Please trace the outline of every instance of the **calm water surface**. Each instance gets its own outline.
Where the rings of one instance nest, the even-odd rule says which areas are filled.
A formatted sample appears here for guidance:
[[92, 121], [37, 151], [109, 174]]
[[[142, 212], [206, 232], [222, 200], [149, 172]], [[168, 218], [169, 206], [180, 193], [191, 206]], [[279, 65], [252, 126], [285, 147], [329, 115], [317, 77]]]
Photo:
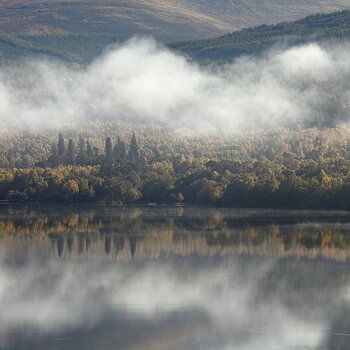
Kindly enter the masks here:
[[82, 349], [87, 350], [116, 349], [189, 350], [350, 349], [350, 213], [340, 212], [273, 211], [214, 209], [187, 207], [128, 208], [107, 206], [39, 206], [14, 206], [2, 204], [0, 208], [0, 349], [13, 350]]

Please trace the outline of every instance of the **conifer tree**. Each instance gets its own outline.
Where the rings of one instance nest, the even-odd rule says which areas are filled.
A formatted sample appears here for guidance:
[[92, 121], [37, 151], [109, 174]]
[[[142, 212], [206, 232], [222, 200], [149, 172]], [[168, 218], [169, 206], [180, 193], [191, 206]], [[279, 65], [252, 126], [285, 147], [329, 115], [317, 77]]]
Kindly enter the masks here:
[[130, 162], [135, 162], [140, 158], [140, 154], [138, 145], [135, 134], [134, 132], [131, 138], [130, 145], [130, 147], [128, 157]]
[[88, 164], [91, 164], [93, 161], [93, 149], [88, 139], [86, 142], [86, 159]]
[[57, 156], [57, 144], [55, 143], [53, 143], [51, 147], [51, 153], [53, 156]]
[[66, 150], [64, 138], [62, 134], [63, 133], [59, 133], [59, 139], [57, 145], [57, 153], [58, 163], [60, 164], [64, 164], [66, 159]]
[[77, 160], [78, 164], [84, 165], [86, 161], [87, 155], [86, 148], [86, 144], [84, 139], [81, 135], [79, 138], [78, 147], [78, 153]]
[[48, 159], [48, 165], [52, 167], [56, 167], [58, 164], [57, 144], [55, 143], [53, 143], [51, 147], [51, 154], [49, 158]]
[[118, 142], [115, 144], [114, 151], [115, 159], [120, 162], [121, 161], [125, 161], [127, 153], [125, 144], [123, 141], [118, 138]]
[[99, 154], [99, 150], [98, 147], [94, 146], [93, 146], [92, 150], [93, 152], [93, 156], [94, 158], [98, 158]]
[[111, 165], [113, 164], [113, 147], [112, 142], [110, 137], [108, 137], [106, 138], [105, 147], [105, 160], [106, 164]]
[[73, 139], [69, 139], [67, 150], [67, 164], [71, 165], [75, 165], [76, 159], [76, 147], [75, 142]]

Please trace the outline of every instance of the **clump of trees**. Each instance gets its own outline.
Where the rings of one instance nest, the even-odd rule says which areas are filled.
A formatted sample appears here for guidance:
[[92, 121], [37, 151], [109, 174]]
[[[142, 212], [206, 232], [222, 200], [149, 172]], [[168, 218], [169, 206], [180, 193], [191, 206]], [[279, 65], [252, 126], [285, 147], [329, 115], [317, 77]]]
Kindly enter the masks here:
[[[130, 203], [180, 203], [242, 207], [323, 208], [350, 208], [350, 133], [346, 126], [327, 129], [283, 129], [222, 135], [206, 134], [183, 137], [174, 132], [160, 130], [156, 127], [148, 127], [133, 133], [131, 126], [127, 126], [107, 137], [99, 136], [98, 128], [95, 137], [73, 136], [65, 139], [61, 132], [57, 140], [45, 135], [20, 140], [17, 146], [14, 141], [6, 143], [0, 138], [0, 160], [8, 164], [0, 168], [0, 199], [16, 201], [84, 201]], [[7, 157], [16, 153], [20, 144], [23, 151], [20, 166], [13, 166]], [[38, 162], [25, 163], [29, 155]]]
[[93, 165], [102, 164], [105, 166], [111, 166], [117, 162], [124, 162], [129, 161], [133, 163], [137, 162], [141, 157], [135, 133], [131, 137], [129, 149], [128, 150], [125, 142], [118, 138], [114, 145], [110, 136], [106, 138], [105, 143], [104, 154], [100, 154], [99, 148], [95, 146], [92, 146], [88, 139], [86, 140], [82, 137], [80, 137], [77, 145], [74, 139], [70, 138], [67, 145], [61, 132], [58, 137], [58, 142], [52, 144], [51, 153], [46, 161], [41, 162], [41, 165], [49, 167], [56, 167], [60, 165]]

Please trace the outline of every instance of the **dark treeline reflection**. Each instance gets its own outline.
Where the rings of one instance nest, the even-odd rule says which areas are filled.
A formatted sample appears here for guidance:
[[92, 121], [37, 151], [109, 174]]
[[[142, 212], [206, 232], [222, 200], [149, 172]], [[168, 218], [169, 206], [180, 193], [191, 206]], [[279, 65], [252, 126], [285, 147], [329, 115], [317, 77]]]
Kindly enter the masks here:
[[1, 206], [0, 219], [0, 248], [9, 251], [19, 251], [42, 250], [60, 257], [90, 257], [128, 259], [136, 257], [154, 257], [174, 255], [229, 255], [235, 253], [242, 253], [278, 256], [316, 257], [321, 256], [346, 261], [350, 255], [350, 212], [267, 210], [218, 209], [199, 207], [161, 207], [153, 208], [145, 207], [85, 206], [40, 206], [35, 209], [27, 205], [14, 206], [5, 204]]
[[350, 324], [350, 271], [348, 261], [350, 250], [350, 221], [348, 212], [321, 212], [215, 209], [188, 207], [129, 208], [108, 206], [61, 207], [57, 206], [28, 207], [3, 204], [0, 213], [0, 350], [112, 350], [116, 349], [139, 350], [225, 350], [316, 349], [337, 350], [350, 348], [350, 338], [348, 331]]

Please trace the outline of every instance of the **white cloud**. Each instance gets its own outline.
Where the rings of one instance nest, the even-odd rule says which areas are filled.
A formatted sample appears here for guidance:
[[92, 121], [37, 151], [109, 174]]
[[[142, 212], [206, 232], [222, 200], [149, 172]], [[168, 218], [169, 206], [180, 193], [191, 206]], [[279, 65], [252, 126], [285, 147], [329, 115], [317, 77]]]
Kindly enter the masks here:
[[[173, 127], [202, 128], [235, 128], [270, 127], [320, 120], [348, 119], [348, 111], [340, 107], [348, 103], [350, 92], [347, 82], [350, 78], [350, 63], [344, 50], [326, 49], [314, 44], [272, 52], [261, 58], [241, 58], [223, 68], [210, 70], [199, 66], [149, 40], [134, 39], [119, 47], [112, 49], [87, 67], [79, 68], [58, 63], [33, 61], [22, 65], [4, 66], [0, 69], [0, 125], [7, 127], [41, 127], [56, 126], [62, 123], [90, 120], [108, 120], [128, 119], [146, 122], [161, 122]], [[328, 108], [331, 102], [337, 111], [330, 113]]]

